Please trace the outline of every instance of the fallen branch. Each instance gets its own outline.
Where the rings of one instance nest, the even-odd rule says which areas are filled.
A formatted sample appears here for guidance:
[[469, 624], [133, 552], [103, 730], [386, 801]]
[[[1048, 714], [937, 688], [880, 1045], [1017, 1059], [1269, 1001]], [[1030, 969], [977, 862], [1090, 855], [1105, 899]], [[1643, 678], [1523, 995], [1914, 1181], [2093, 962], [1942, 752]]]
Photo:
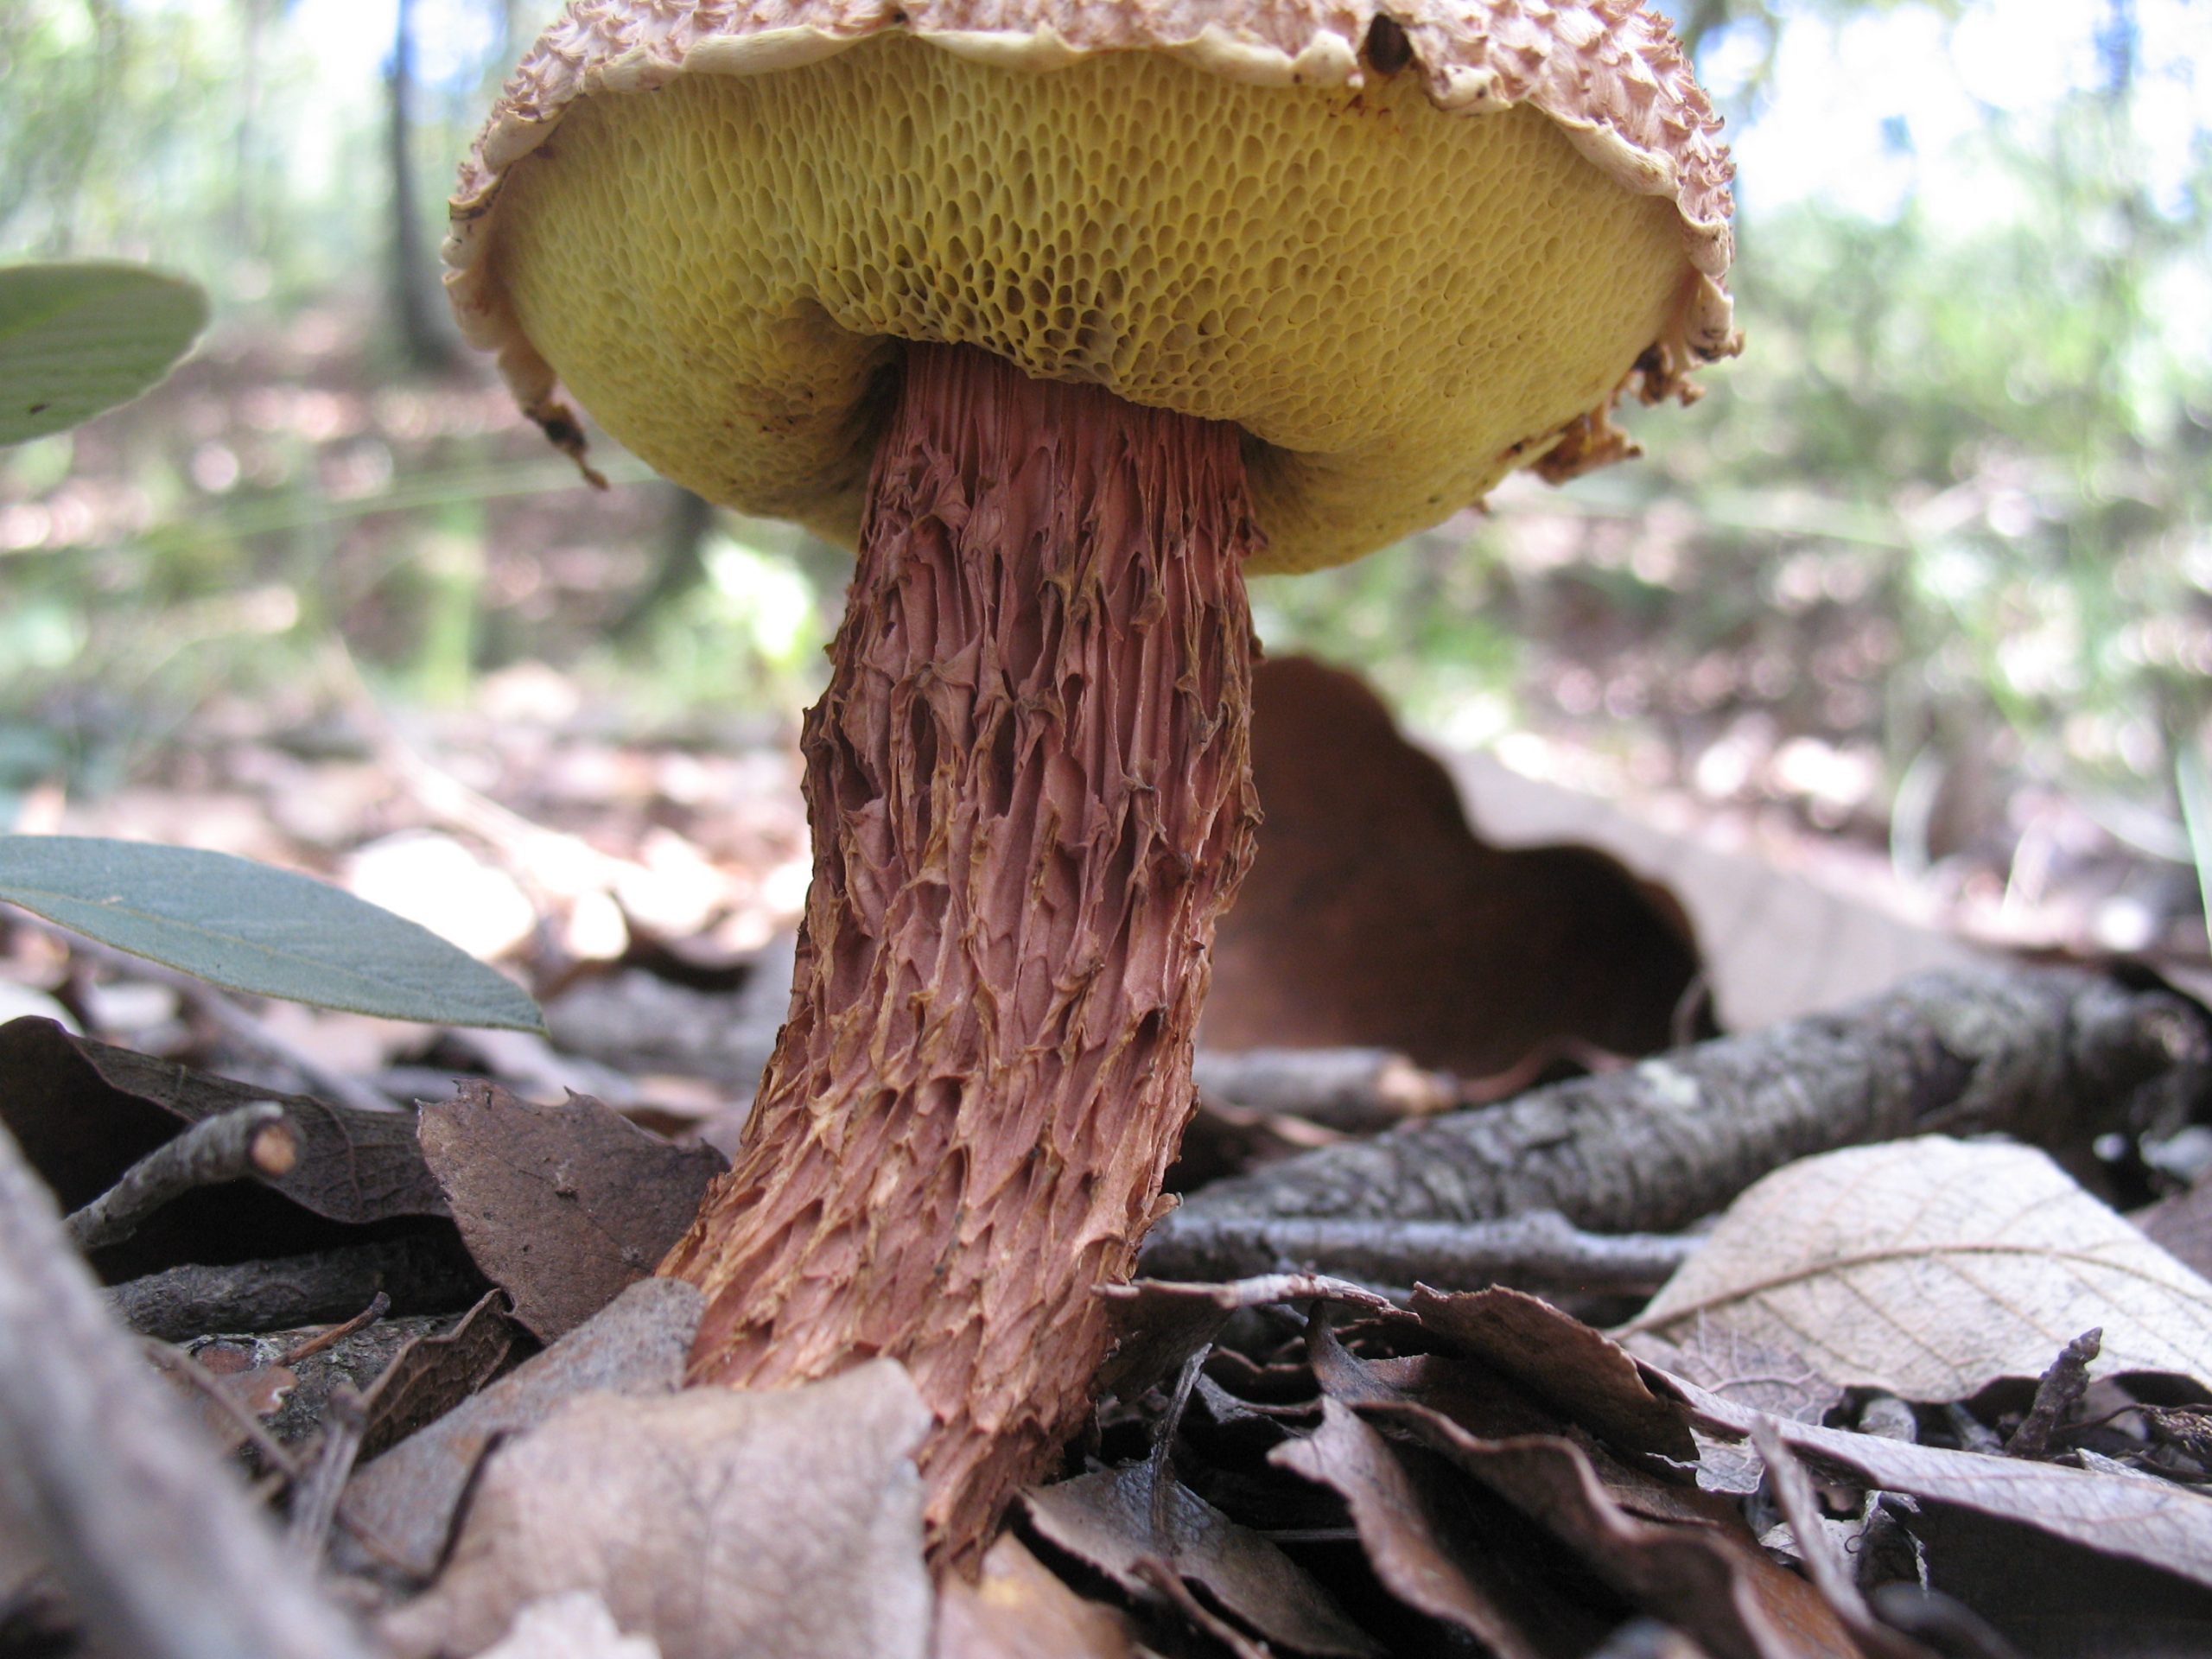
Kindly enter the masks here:
[[1280, 1272], [1315, 1272], [1367, 1283], [1408, 1287], [1419, 1282], [1449, 1290], [1478, 1288], [1493, 1283], [1557, 1291], [1650, 1292], [1666, 1281], [1697, 1246], [1696, 1239], [1660, 1235], [1605, 1236], [1578, 1230], [1553, 1211], [1478, 1223], [1402, 1222], [1397, 1220], [1224, 1217], [1178, 1212], [1157, 1228], [1143, 1250], [1142, 1271], [1149, 1276], [1173, 1280], [1226, 1281]]
[[29, 1525], [102, 1649], [156, 1659], [365, 1659], [367, 1650], [343, 1618], [319, 1597], [306, 1566], [288, 1554], [128, 1339], [112, 1325], [89, 1270], [69, 1244], [49, 1195], [24, 1165], [12, 1137], [0, 1130], [0, 1493]]
[[258, 1101], [196, 1122], [132, 1165], [106, 1192], [67, 1217], [65, 1224], [74, 1245], [86, 1254], [129, 1239], [148, 1217], [188, 1192], [257, 1175], [279, 1178], [296, 1164], [300, 1146], [281, 1104]]
[[105, 1293], [117, 1316], [134, 1332], [168, 1341], [181, 1341], [214, 1332], [241, 1333], [283, 1330], [352, 1317], [380, 1293], [389, 1295], [391, 1310], [401, 1313], [447, 1313], [466, 1308], [482, 1294], [482, 1280], [449, 1232], [442, 1236], [427, 1233], [306, 1255], [221, 1266], [188, 1265], [131, 1280]]
[[1503, 1105], [1402, 1125], [1370, 1140], [1319, 1149], [1202, 1189], [1154, 1230], [1157, 1249], [1180, 1234], [1231, 1218], [1358, 1217], [1401, 1222], [1478, 1222], [1553, 1210], [1577, 1227], [1604, 1233], [1671, 1232], [1722, 1206], [1756, 1179], [1792, 1160], [1830, 1149], [1921, 1134], [2004, 1131], [2031, 1144], [2061, 1144], [2124, 1122], [2130, 1097], [2145, 1086], [2203, 1066], [2212, 1045], [2196, 1007], [2170, 992], [2133, 990], [2105, 976], [2067, 969], [1999, 969], [1929, 974], [1853, 1007], [1672, 1052], [1618, 1071], [1541, 1089]]

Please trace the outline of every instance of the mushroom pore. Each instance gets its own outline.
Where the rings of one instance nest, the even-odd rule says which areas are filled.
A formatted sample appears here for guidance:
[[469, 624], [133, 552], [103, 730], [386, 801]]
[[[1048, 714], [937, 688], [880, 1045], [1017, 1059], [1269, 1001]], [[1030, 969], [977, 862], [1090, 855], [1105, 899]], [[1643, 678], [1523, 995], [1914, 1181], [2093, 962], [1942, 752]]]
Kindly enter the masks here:
[[1726, 162], [1710, 116], [1662, 29], [1625, 1], [1422, 0], [1387, 24], [1356, 3], [1198, 10], [969, 0], [877, 9], [844, 0], [766, 7], [580, 0], [524, 63], [464, 173], [448, 251], [457, 311], [550, 434], [574, 437], [555, 378], [661, 471], [727, 504], [795, 518], [858, 548], [829, 687], [804, 731], [814, 866], [790, 1012], [736, 1162], [664, 1268], [709, 1293], [694, 1380], [765, 1387], [823, 1376], [877, 1354], [904, 1361], [938, 1421], [920, 1457], [938, 1558], [972, 1561], [1007, 1501], [1082, 1424], [1109, 1335], [1100, 1287], [1128, 1276], [1193, 1102], [1189, 1068], [1214, 925], [1253, 855], [1245, 570], [1338, 563], [1449, 514], [1522, 465], [1563, 475], [1625, 451], [1606, 414], [1623, 389], [1655, 399], [1727, 349]]

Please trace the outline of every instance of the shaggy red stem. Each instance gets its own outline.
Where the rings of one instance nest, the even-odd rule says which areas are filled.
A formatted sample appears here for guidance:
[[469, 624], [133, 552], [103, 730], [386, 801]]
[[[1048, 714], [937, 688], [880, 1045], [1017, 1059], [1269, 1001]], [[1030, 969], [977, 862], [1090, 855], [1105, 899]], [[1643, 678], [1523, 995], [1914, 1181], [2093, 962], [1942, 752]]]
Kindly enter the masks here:
[[1238, 429], [1128, 404], [1099, 388], [1039, 382], [971, 347], [916, 346], [880, 449], [830, 687], [806, 719], [804, 745], [815, 862], [790, 1011], [739, 1157], [663, 1270], [700, 1284], [710, 1300], [693, 1359], [694, 1379], [752, 1387], [795, 1383], [884, 1354], [907, 1364], [939, 1425], [920, 1455], [938, 1559], [972, 1563], [1011, 1494], [1039, 1474], [1084, 1419], [1109, 1330], [1099, 1287], [1127, 1279], [1193, 1103], [1189, 1064], [1215, 924], [1249, 864], [1258, 815], [1247, 765], [1250, 638], [1241, 564], [1254, 544]]

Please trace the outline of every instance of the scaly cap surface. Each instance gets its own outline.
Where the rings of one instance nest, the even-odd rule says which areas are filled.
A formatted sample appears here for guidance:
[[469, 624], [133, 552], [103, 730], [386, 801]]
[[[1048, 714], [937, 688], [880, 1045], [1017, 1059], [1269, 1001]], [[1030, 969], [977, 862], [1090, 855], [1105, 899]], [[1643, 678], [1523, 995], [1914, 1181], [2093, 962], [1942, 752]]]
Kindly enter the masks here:
[[790, 517], [850, 541], [878, 404], [869, 391], [905, 340], [942, 339], [993, 349], [1039, 378], [1097, 381], [1132, 401], [1242, 423], [1267, 550], [1255, 569], [1300, 569], [1351, 559], [1472, 503], [1516, 466], [1563, 478], [1629, 452], [1608, 416], [1618, 395], [1691, 397], [1690, 370], [1732, 352], [1728, 161], [1711, 109], [1662, 22], [1625, 0], [1402, 0], [1384, 14], [1361, 0], [577, 0], [524, 59], [463, 169], [446, 251], [454, 307], [470, 340], [494, 352], [522, 406], [569, 448], [580, 448], [556, 378], [632, 449], [677, 481], [742, 510]]

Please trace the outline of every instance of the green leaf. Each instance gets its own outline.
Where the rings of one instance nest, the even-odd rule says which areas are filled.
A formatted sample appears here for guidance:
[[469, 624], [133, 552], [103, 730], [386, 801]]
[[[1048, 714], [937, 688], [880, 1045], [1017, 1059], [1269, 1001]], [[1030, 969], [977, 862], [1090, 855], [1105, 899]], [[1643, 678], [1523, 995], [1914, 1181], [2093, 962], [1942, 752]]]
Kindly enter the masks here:
[[2204, 914], [2212, 918], [2212, 784], [2198, 751], [2185, 737], [2176, 741], [2176, 785]]
[[233, 990], [371, 1015], [454, 1026], [543, 1030], [543, 1016], [531, 999], [501, 975], [427, 930], [322, 882], [226, 855], [156, 844], [81, 837], [0, 836], [0, 898], [102, 943]]
[[0, 269], [0, 445], [13, 444], [67, 429], [138, 397], [157, 383], [188, 350], [207, 321], [207, 304], [200, 289], [188, 282], [136, 265], [106, 263], [29, 264]]

